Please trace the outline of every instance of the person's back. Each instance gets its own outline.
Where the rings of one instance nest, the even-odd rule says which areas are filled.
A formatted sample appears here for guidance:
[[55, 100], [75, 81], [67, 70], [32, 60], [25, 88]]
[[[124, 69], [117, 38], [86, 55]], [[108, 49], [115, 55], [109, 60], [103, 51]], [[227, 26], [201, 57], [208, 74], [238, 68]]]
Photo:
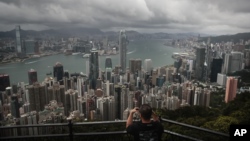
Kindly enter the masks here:
[[[130, 111], [130, 114], [127, 121], [126, 127], [127, 133], [131, 134], [134, 136], [134, 140], [137, 141], [160, 141], [163, 131], [163, 127], [161, 123], [159, 121], [157, 116], [153, 113], [151, 107], [147, 104], [143, 104], [139, 110], [141, 121], [135, 122], [133, 124], [133, 115], [137, 110], [138, 112], [138, 108], [134, 108], [134, 109]], [[154, 120], [152, 122], [151, 119], [151, 115], [152, 115]]]

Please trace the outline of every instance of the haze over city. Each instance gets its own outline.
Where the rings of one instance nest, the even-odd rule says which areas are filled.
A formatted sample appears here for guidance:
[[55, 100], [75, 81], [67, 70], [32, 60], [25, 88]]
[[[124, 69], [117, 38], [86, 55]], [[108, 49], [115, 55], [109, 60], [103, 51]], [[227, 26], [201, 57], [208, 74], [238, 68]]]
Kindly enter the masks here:
[[144, 33], [166, 32], [171, 33], [195, 32], [213, 35], [226, 34], [233, 34], [241, 32], [250, 32], [249, 21], [250, 12], [249, 8], [250, 2], [249, 0], [241, 0], [240, 2], [233, 0], [213, 0], [207, 1], [185, 0], [159, 0], [155, 1], [149, 0], [128, 0], [124, 1], [110, 0], [76, 0], [72, 1], [68, 0], [44, 0], [40, 1], [28, 0], [0, 0], [0, 31], [5, 31], [12, 30], [15, 25], [17, 24], [21, 25], [23, 30], [35, 30], [54, 29], [68, 27], [85, 27], [98, 28], [104, 31], [119, 31], [120, 29], [135, 30]]

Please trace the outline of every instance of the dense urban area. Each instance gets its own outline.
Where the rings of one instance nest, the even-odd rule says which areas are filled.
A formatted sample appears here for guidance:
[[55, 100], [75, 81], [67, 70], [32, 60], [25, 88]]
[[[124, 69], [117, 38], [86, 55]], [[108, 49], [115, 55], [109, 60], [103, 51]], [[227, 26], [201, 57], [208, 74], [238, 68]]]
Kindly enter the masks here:
[[[11, 84], [8, 72], [0, 73], [0, 126], [28, 125], [57, 123], [64, 123], [69, 121], [76, 122], [111, 121], [119, 121], [126, 120], [130, 110], [145, 103], [150, 104], [162, 118], [168, 119], [228, 134], [230, 124], [250, 124], [249, 120], [250, 114], [250, 79], [249, 81], [250, 74], [249, 70], [250, 64], [250, 38], [238, 39], [238, 36], [222, 37], [200, 37], [200, 35], [181, 36], [180, 38], [173, 38], [168, 34], [140, 34], [134, 31], [127, 31], [123, 30], [105, 35], [90, 35], [75, 37], [60, 37], [40, 36], [34, 37], [28, 36], [22, 37], [24, 32], [18, 24], [13, 32], [12, 37], [2, 37], [0, 40], [0, 68], [2, 64], [21, 62], [31, 58], [36, 58], [59, 54], [70, 55], [80, 55], [84, 58], [88, 58], [85, 64], [78, 65], [86, 65], [86, 71], [83, 73], [71, 73], [65, 70], [63, 64], [60, 60], [54, 64], [52, 73], [47, 75], [44, 81], [38, 81], [37, 76], [40, 70], [29, 69], [27, 76], [30, 83], [20, 82], [16, 84]], [[138, 59], [132, 59], [127, 57], [127, 46], [131, 40], [146, 40], [149, 39], [162, 39], [166, 40], [165, 47], [181, 48], [184, 52], [177, 52], [172, 54], [172, 58], [175, 60], [173, 65], [168, 65], [156, 68], [152, 67], [153, 62], [150, 57], [144, 60]], [[12, 131], [6, 129], [0, 132], [1, 136], [39, 135], [49, 133], [59, 133], [63, 130], [41, 130], [37, 127], [32, 128]], [[88, 126], [74, 130], [80, 132], [124, 130], [124, 124], [117, 124], [117, 126], [111, 125]], [[176, 125], [164, 124], [165, 128], [172, 131], [198, 138], [202, 135], [197, 131], [184, 130]], [[100, 69], [98, 56], [106, 56], [105, 65], [105, 70]], [[119, 64], [112, 64], [111, 55], [119, 55]], [[209, 136], [203, 135], [203, 138], [210, 139]], [[125, 65], [128, 59], [129, 65]], [[135, 120], [139, 118], [137, 114]]]

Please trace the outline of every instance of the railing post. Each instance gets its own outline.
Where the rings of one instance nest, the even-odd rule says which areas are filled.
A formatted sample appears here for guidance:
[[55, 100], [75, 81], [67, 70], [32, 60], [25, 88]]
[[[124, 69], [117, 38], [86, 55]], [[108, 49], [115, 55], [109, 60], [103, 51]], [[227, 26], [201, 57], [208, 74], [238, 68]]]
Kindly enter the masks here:
[[69, 135], [69, 140], [72, 141], [73, 141], [73, 126], [72, 119], [70, 118], [67, 119], [68, 121]]

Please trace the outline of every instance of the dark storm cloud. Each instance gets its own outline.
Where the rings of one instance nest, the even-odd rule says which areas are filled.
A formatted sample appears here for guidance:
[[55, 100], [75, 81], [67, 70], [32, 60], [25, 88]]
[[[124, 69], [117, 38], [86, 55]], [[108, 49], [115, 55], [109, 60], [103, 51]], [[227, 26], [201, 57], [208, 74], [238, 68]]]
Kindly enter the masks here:
[[190, 32], [219, 33], [232, 33], [249, 31], [250, 26], [250, 8], [248, 8], [250, 4], [250, 0], [241, 0], [239, 1], [233, 0], [154, 0], [92, 0], [0, 0], [0, 30], [7, 30], [12, 29], [16, 24], [20, 24], [23, 29], [34, 29], [38, 30], [42, 29], [66, 27], [70, 26], [87, 27], [96, 27], [104, 30], [117, 29], [133, 29], [142, 31], [165, 32], [171, 31], [172, 32]]

